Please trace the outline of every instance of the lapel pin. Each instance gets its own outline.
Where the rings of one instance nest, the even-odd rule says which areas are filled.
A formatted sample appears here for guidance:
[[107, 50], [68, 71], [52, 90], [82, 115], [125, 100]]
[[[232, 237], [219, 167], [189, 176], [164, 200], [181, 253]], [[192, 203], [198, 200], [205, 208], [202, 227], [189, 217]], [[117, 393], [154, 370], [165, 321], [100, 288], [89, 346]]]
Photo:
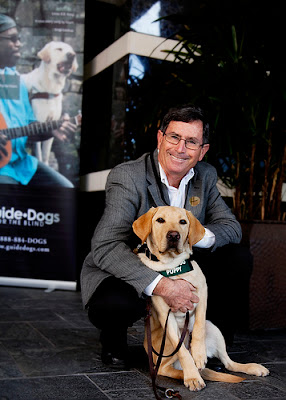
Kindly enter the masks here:
[[189, 201], [190, 201], [190, 205], [194, 207], [195, 206], [199, 205], [200, 203], [200, 198], [196, 196], [192, 196]]

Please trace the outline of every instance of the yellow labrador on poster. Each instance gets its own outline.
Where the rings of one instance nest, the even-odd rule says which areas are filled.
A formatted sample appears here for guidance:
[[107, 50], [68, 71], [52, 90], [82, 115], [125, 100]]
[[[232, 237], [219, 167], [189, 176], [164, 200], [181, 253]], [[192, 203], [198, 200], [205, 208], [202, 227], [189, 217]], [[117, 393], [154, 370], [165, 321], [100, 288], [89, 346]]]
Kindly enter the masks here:
[[[30, 95], [32, 107], [36, 118], [39, 122], [45, 122], [53, 120], [60, 120], [62, 113], [62, 104], [63, 96], [62, 92], [65, 86], [67, 77], [77, 70], [78, 66], [75, 52], [69, 44], [63, 42], [51, 41], [44, 46], [37, 54], [41, 61], [39, 66], [30, 72], [22, 76]], [[38, 159], [48, 165], [50, 153], [53, 141], [53, 137], [49, 139], [41, 142], [37, 142], [35, 152]]]
[[[158, 373], [160, 375], [183, 380], [186, 387], [193, 391], [198, 391], [205, 387], [203, 377], [208, 380], [228, 382], [239, 382], [244, 379], [230, 374], [219, 373], [205, 368], [207, 358], [218, 357], [227, 370], [259, 376], [266, 376], [270, 372], [260, 364], [253, 363], [243, 364], [232, 361], [226, 351], [226, 346], [223, 336], [218, 328], [206, 319], [207, 297], [207, 286], [205, 278], [200, 268], [196, 262], [190, 259], [192, 252], [192, 246], [204, 236], [204, 228], [191, 212], [175, 207], [165, 206], [151, 209], [134, 222], [133, 229], [136, 235], [141, 239], [143, 244], [146, 240], [148, 251], [159, 260], [154, 262], [144, 253], [137, 254], [145, 265], [173, 279], [184, 279], [190, 282], [196, 289], [195, 293], [199, 297], [199, 301], [190, 312], [190, 319], [188, 329], [192, 336], [191, 343], [188, 343], [188, 337], [175, 355], [169, 358], [163, 358]], [[152, 343], [154, 349], [159, 351], [162, 339], [163, 331], [169, 308], [161, 296], [152, 296], [152, 310], [151, 321]], [[168, 321], [166, 342], [164, 354], [171, 354], [178, 345], [185, 320], [185, 314], [179, 311], [175, 313], [171, 312]], [[147, 352], [147, 341], [145, 333], [144, 345]], [[158, 356], [153, 355], [155, 364]]]

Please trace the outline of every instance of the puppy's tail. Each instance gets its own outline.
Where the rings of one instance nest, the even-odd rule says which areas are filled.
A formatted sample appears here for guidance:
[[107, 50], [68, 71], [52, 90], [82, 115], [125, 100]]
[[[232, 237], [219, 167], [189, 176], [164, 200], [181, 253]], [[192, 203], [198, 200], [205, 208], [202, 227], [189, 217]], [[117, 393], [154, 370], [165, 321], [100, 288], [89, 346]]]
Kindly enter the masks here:
[[208, 368], [206, 368], [202, 370], [201, 369], [200, 373], [203, 379], [210, 381], [225, 382], [233, 383], [237, 383], [241, 382], [245, 380], [246, 379], [235, 375], [225, 373], [217, 372]]

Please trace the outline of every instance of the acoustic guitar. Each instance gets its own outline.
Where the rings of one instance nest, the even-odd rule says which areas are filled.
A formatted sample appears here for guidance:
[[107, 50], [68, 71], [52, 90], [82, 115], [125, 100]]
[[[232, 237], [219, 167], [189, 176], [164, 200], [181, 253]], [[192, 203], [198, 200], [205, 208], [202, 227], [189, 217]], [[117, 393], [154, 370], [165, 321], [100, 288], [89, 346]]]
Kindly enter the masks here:
[[[13, 128], [8, 128], [4, 118], [0, 112], [0, 133], [6, 136], [7, 142], [4, 146], [7, 152], [7, 155], [2, 152], [0, 154], [0, 168], [4, 167], [10, 160], [12, 153], [12, 148], [11, 139], [16, 139], [20, 137], [26, 136], [30, 137], [45, 134], [49, 131], [59, 129], [63, 123], [65, 119], [61, 119], [56, 121], [51, 120], [46, 122], [34, 122], [26, 126], [19, 127]], [[80, 126], [82, 117], [80, 113], [78, 115], [68, 120], [73, 123], [77, 126]]]

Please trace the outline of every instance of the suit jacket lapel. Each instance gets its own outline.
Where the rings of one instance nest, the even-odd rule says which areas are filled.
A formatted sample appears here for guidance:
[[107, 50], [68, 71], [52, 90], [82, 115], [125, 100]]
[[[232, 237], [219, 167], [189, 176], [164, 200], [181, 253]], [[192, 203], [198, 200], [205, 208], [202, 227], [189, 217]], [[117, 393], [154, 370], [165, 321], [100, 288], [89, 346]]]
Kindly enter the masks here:
[[201, 209], [200, 196], [201, 198], [202, 182], [199, 178], [195, 167], [195, 173], [193, 178], [189, 181], [188, 186], [186, 192], [186, 197], [185, 204], [184, 208], [192, 212], [195, 217], [198, 217], [200, 213]]
[[[161, 183], [160, 178], [158, 162], [158, 154], [157, 149], [153, 152], [155, 172], [152, 165], [151, 158], [151, 154], [147, 159], [147, 181], [148, 183], [147, 188], [150, 205], [155, 207], [169, 205], [169, 201], [168, 192], [166, 186]], [[157, 179], [155, 178], [157, 173]], [[161, 192], [159, 186], [161, 186]]]

